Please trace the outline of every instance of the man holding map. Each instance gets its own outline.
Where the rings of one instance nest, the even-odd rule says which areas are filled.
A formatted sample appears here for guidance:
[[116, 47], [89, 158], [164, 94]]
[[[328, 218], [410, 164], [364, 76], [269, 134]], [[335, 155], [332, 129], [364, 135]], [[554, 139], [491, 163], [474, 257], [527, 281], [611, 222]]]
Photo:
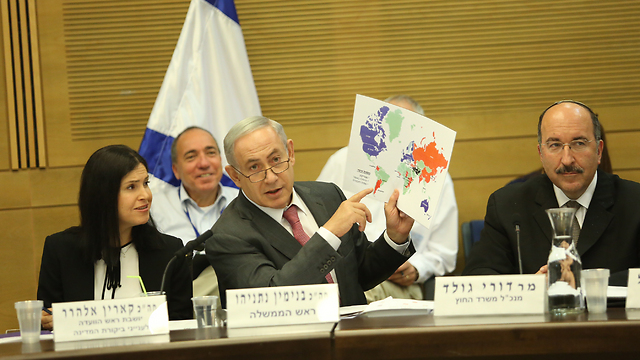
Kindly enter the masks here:
[[[436, 276], [441, 276], [455, 269], [458, 246], [458, 212], [452, 180], [448, 172], [444, 178], [441, 199], [429, 228], [415, 222], [411, 232], [411, 238], [417, 252], [406, 262], [398, 268], [390, 278], [365, 293], [368, 302], [384, 299], [389, 296], [396, 298], [421, 299], [432, 300]], [[317, 180], [335, 183], [342, 189], [346, 196], [350, 196], [354, 193], [344, 189], [344, 181], [348, 147], [344, 147], [331, 156], [322, 170]], [[379, 234], [384, 228], [384, 203], [366, 196], [361, 202], [365, 204], [372, 213], [372, 223], [367, 225], [365, 232], [369, 239], [374, 239], [373, 234]], [[385, 99], [385, 102], [396, 105], [424, 116], [423, 108], [411, 97], [404, 95], [398, 95]]]
[[359, 201], [373, 190], [366, 189], [347, 199], [336, 185], [318, 182], [294, 182], [295, 153], [292, 140], [287, 138], [281, 124], [264, 117], [259, 116], [248, 118], [235, 125], [223, 140], [228, 163], [227, 172], [241, 191], [237, 198], [229, 204], [217, 223], [212, 228], [213, 234], [206, 244], [207, 257], [218, 275], [222, 305], [226, 306], [225, 289], [311, 284], [338, 283], [342, 306], [366, 303], [364, 292], [387, 278], [415, 252], [408, 236], [414, 221], [397, 208], [398, 190], [391, 194], [385, 207], [386, 229], [376, 242], [370, 243], [362, 231], [371, 220], [371, 212]]

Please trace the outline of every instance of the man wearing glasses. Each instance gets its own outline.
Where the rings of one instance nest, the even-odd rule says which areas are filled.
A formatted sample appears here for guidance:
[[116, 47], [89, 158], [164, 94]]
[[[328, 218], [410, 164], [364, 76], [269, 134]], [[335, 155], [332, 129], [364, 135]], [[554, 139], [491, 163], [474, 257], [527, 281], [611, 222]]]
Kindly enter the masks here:
[[373, 190], [368, 188], [347, 200], [336, 185], [318, 182], [294, 182], [295, 156], [292, 139], [287, 139], [281, 124], [264, 117], [259, 116], [248, 118], [235, 125], [223, 140], [228, 164], [226, 171], [241, 191], [237, 198], [230, 204], [212, 229], [213, 234], [206, 244], [206, 253], [218, 276], [222, 305], [226, 306], [225, 289], [328, 283], [338, 283], [342, 305], [366, 304], [364, 292], [386, 279], [415, 252], [408, 236], [414, 220], [398, 210], [396, 203], [399, 194], [396, 190], [386, 205], [387, 229], [376, 242], [370, 243], [362, 231], [371, 219], [370, 211], [359, 201]]
[[[547, 260], [551, 245], [552, 228], [544, 209], [571, 206], [577, 208], [576, 217], [580, 228], [576, 246], [584, 269], [595, 268], [607, 268], [611, 270], [610, 285], [627, 285], [628, 268], [640, 266], [640, 184], [598, 170], [604, 144], [601, 138], [601, 131], [598, 116], [587, 105], [566, 99], [553, 104], [541, 114], [538, 124], [538, 151], [545, 173], [522, 183], [508, 185], [492, 194], [488, 202], [484, 228], [479, 242], [474, 245], [463, 273], [467, 275], [492, 274], [516, 274], [520, 272], [520, 259], [523, 273], [545, 273]], [[520, 228], [518, 245], [516, 228]]]

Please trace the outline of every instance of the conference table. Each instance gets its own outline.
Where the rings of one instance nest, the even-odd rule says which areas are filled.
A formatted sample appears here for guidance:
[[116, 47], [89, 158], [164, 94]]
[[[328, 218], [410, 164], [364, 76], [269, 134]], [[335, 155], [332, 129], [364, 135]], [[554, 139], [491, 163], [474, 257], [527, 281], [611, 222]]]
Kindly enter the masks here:
[[520, 316], [436, 317], [432, 315], [416, 315], [373, 317], [357, 317], [343, 320], [324, 331], [278, 333], [267, 327], [255, 330], [255, 334], [250, 336], [231, 336], [227, 328], [173, 330], [159, 342], [135, 344], [133, 337], [125, 340], [134, 344], [123, 345], [124, 339], [98, 340], [90, 343], [76, 342], [57, 344], [49, 339], [30, 346], [17, 342], [0, 344], [0, 359], [87, 359], [142, 360], [253, 359], [368, 359], [539, 359], [545, 356], [564, 359], [640, 359], [640, 310], [626, 310], [622, 308], [609, 308], [606, 314], [597, 315], [586, 313], [568, 317], [552, 317], [548, 315]]

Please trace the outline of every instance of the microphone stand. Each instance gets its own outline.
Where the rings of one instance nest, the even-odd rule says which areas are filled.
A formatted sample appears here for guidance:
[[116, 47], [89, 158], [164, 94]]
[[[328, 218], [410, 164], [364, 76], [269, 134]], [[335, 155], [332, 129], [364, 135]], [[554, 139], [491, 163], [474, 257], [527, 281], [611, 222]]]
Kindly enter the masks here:
[[160, 290], [161, 292], [165, 290], [164, 289], [166, 278], [167, 273], [169, 268], [174, 261], [179, 258], [184, 257], [192, 253], [195, 249], [201, 245], [212, 236], [212, 230], [208, 230], [202, 234], [195, 239], [190, 241], [182, 248], [175, 252], [173, 257], [168, 262], [163, 273]]

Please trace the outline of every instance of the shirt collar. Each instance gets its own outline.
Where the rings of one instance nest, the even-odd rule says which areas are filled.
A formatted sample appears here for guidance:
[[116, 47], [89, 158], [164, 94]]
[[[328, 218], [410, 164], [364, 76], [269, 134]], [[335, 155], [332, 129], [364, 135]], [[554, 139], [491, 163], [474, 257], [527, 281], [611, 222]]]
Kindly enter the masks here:
[[269, 216], [279, 223], [280, 223], [283, 217], [283, 212], [287, 209], [292, 205], [296, 205], [306, 216], [310, 216], [310, 212], [306, 205], [296, 192], [294, 187], [292, 190], [292, 200], [290, 204], [286, 207], [282, 209], [276, 209], [262, 206], [257, 204], [246, 196], [244, 192], [243, 193], [246, 199]]
[[[594, 193], [597, 182], [597, 170], [591, 182], [585, 191], [576, 201], [584, 208], [588, 209], [589, 205]], [[556, 198], [560, 207], [561, 207], [569, 201], [571, 200], [564, 193], [561, 189], [554, 184], [553, 187]]]
[[[181, 182], [178, 192], [180, 203], [183, 203], [186, 207], [188, 203], [189, 204], [194, 207], [198, 207], [197, 203], [191, 198]], [[226, 199], [226, 198], [223, 194], [222, 188], [220, 184], [218, 184], [218, 195], [216, 199], [212, 205], [205, 207], [209, 208], [219, 203], [223, 198]]]

